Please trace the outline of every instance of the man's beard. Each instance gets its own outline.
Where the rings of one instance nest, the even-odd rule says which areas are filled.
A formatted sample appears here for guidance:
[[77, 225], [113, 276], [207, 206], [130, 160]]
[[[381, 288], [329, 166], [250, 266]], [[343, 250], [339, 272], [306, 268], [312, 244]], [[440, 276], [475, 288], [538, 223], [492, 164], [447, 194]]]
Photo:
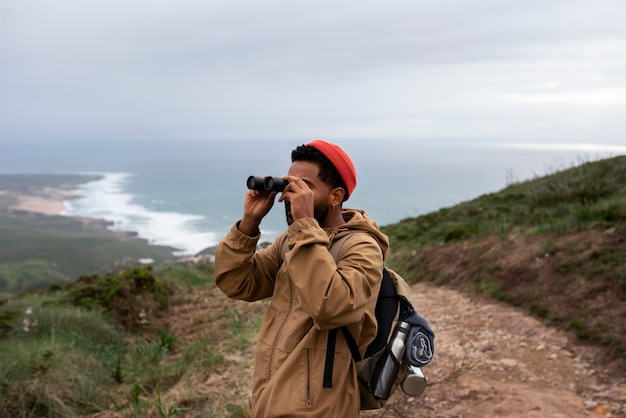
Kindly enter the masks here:
[[[321, 225], [328, 215], [329, 209], [329, 205], [326, 203], [321, 203], [314, 206], [314, 217], [318, 222]], [[290, 225], [294, 222], [294, 220], [291, 214], [290, 207], [290, 203], [287, 201], [285, 201], [285, 211], [287, 224]]]
[[291, 214], [290, 207], [290, 202], [286, 201], [285, 201], [284, 205], [285, 209], [286, 219], [288, 225], [291, 225], [294, 221], [294, 220]]

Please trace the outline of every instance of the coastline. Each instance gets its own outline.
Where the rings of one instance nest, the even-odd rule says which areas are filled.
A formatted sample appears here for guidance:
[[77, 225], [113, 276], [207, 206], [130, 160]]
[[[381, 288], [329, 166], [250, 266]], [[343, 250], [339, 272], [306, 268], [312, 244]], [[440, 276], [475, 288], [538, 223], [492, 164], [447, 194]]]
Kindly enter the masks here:
[[40, 175], [20, 174], [14, 175], [0, 174], [0, 211], [8, 213], [12, 216], [27, 217], [31, 214], [43, 215], [52, 217], [61, 216], [80, 222], [85, 229], [100, 230], [113, 235], [120, 241], [133, 241], [147, 246], [166, 249], [173, 257], [178, 258], [175, 254], [177, 249], [172, 247], [150, 243], [148, 239], [142, 238], [137, 231], [129, 230], [112, 230], [113, 222], [107, 219], [68, 215], [64, 213], [67, 208], [65, 203], [69, 200], [82, 197], [78, 192], [79, 187], [87, 183], [104, 179], [102, 175], [77, 174], [73, 175]]
[[32, 212], [47, 215], [61, 215], [65, 209], [65, 201], [77, 196], [73, 192], [59, 188], [45, 188], [45, 195], [39, 195], [12, 193], [8, 193], [5, 191], [0, 191], [0, 194], [14, 198], [17, 202], [7, 207], [12, 211], [21, 211]]
[[10, 212], [22, 211], [47, 215], [61, 215], [65, 208], [65, 201], [78, 197], [76, 191], [80, 185], [103, 178], [99, 175], [79, 174], [0, 174], [0, 208]]
[[0, 263], [3, 273], [0, 283], [0, 292], [17, 293], [25, 290], [45, 288], [51, 284], [63, 284], [80, 277], [106, 273], [145, 264], [176, 262], [172, 249], [165, 246], [153, 245], [133, 231], [111, 231], [112, 222], [105, 219], [79, 217], [64, 214], [65, 204], [69, 199], [80, 198], [82, 184], [96, 180], [100, 177], [81, 175], [0, 175], [0, 232], [3, 244], [0, 249]]
[[[111, 231], [108, 227], [112, 225], [110, 221], [103, 219], [64, 215], [66, 201], [72, 199], [80, 197], [76, 192], [80, 185], [101, 179], [101, 175], [75, 175], [71, 181], [63, 182], [53, 185], [41, 186], [35, 182], [26, 183], [19, 181], [13, 183], [4, 176], [5, 181], [0, 183], [0, 200], [5, 202], [2, 206], [10, 212], [25, 212], [51, 216], [64, 216], [79, 221], [85, 226], [109, 231], [115, 234], [119, 239], [141, 241], [148, 245], [148, 241], [138, 237], [135, 231]], [[12, 179], [22, 180], [26, 175], [15, 175]], [[54, 178], [55, 174], [49, 177]]]

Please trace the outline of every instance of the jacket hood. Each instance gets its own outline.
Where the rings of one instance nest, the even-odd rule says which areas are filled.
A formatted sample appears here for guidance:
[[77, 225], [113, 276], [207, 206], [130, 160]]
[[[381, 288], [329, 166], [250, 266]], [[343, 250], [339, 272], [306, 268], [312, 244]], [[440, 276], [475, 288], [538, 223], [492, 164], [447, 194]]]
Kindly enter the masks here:
[[389, 239], [385, 234], [381, 232], [378, 225], [374, 220], [370, 218], [365, 210], [344, 208], [342, 212], [342, 215], [346, 223], [339, 228], [331, 239], [333, 241], [353, 231], [361, 231], [369, 233], [379, 244], [383, 255], [383, 259], [386, 259], [389, 248]]

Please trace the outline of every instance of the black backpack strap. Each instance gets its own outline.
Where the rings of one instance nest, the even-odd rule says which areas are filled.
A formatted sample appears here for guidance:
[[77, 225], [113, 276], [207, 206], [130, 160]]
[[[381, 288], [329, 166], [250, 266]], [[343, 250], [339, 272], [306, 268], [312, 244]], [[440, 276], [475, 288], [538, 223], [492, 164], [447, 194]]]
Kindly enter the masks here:
[[336, 344], [337, 329], [335, 328], [329, 330], [328, 334], [327, 343], [325, 363], [324, 369], [323, 386], [325, 388], [332, 388], [332, 376], [334, 361], [335, 346]]
[[[334, 364], [334, 358], [337, 335], [337, 328], [329, 330], [328, 335], [324, 368], [323, 387], [326, 388], [332, 388], [332, 375]], [[340, 327], [352, 354], [356, 361], [360, 361], [361, 357], [355, 340], [345, 326]], [[335, 260], [339, 259], [338, 258], [339, 251], [344, 242], [358, 231], [354, 231], [344, 236], [332, 243], [329, 250]], [[283, 259], [286, 252], [283, 248]]]
[[[332, 375], [334, 363], [334, 357], [337, 335], [337, 328], [329, 329], [328, 335], [326, 353], [324, 370], [323, 385], [324, 388], [332, 388]], [[358, 349], [357, 343], [349, 331], [346, 326], [342, 326], [341, 330], [347, 343], [355, 362], [361, 361], [361, 356]]]
[[[398, 296], [392, 280], [387, 270], [383, 267], [383, 276], [376, 306], [376, 316], [380, 319], [376, 338], [371, 342], [366, 351], [365, 357], [369, 357], [387, 346], [387, 338], [391, 330], [395, 316], [398, 310]], [[337, 328], [329, 330], [328, 335], [326, 357], [324, 372], [324, 388], [332, 388], [332, 374], [334, 359], [334, 352], [336, 344], [337, 332]], [[355, 363], [362, 360], [356, 341], [345, 325], [341, 329], [349, 348]]]
[[355, 362], [358, 362], [362, 360], [357, 344], [351, 333], [349, 331], [346, 326], [342, 326], [341, 329], [348, 345]]
[[378, 323], [376, 338], [369, 344], [365, 354], [366, 358], [371, 356], [387, 346], [389, 336], [392, 331], [394, 320], [398, 312], [398, 295], [393, 281], [387, 269], [383, 267], [381, 285], [377, 300], [375, 311], [375, 315]]

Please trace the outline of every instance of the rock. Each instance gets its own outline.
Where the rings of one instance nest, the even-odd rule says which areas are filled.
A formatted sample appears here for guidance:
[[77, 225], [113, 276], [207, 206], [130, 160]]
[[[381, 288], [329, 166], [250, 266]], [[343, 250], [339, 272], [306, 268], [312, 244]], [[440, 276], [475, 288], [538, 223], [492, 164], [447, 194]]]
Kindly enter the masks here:
[[513, 359], [502, 359], [501, 358], [500, 363], [504, 368], [511, 370], [509, 369], [513, 369], [517, 367], [519, 363], [517, 360]]

